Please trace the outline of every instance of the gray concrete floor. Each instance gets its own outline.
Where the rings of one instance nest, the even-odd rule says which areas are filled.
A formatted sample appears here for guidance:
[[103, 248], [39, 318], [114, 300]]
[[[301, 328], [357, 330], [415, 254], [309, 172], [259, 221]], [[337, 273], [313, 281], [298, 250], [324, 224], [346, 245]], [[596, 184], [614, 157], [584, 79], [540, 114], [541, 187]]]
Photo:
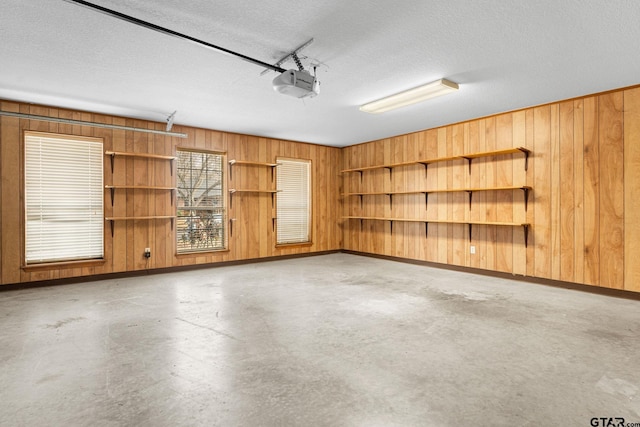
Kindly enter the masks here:
[[640, 302], [346, 254], [331, 255], [0, 293], [0, 425], [5, 426], [429, 426], [589, 426], [592, 417], [624, 417], [627, 423], [640, 422]]

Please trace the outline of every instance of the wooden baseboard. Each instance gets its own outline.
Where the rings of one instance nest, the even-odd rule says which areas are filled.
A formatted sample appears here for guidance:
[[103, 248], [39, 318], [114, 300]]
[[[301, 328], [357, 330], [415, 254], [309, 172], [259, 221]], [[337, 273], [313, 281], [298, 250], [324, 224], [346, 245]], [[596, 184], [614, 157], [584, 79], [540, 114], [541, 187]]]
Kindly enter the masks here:
[[324, 255], [338, 253], [343, 253], [417, 265], [454, 271], [477, 274], [485, 276], [494, 277], [567, 289], [594, 294], [640, 301], [640, 293], [624, 290], [605, 288], [576, 283], [559, 281], [481, 269], [391, 256], [348, 250], [332, 250], [319, 252], [285, 255], [241, 260], [154, 269], [102, 274], [91, 276], [82, 276], [70, 278], [2, 285], [0, 288], [0, 292], [19, 290], [30, 288], [45, 287], [94, 281], [136, 277], [175, 272], [197, 270], [201, 269], [242, 265]]
[[50, 280], [1, 285], [0, 292], [36, 288], [103, 280], [146, 276], [165, 273], [196, 270], [200, 269], [241, 265], [282, 260], [338, 253], [342, 250], [332, 250], [318, 252], [284, 255], [231, 261], [183, 266], [178, 266], [163, 268], [112, 273]]
[[476, 274], [486, 276], [513, 280], [521, 282], [530, 283], [573, 290], [583, 292], [607, 296], [640, 301], [640, 293], [631, 291], [593, 286], [589, 285], [528, 276], [519, 275], [489, 270], [426, 261], [403, 258], [349, 250], [342, 250], [343, 253], [393, 261], [429, 267]]

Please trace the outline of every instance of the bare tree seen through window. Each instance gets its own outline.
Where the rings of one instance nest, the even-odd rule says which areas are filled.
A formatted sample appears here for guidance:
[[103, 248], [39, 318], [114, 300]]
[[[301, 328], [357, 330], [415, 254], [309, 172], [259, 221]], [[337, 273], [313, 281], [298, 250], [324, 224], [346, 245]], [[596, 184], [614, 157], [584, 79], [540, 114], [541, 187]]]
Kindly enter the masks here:
[[177, 244], [178, 252], [186, 252], [221, 249], [225, 248], [225, 214], [223, 184], [223, 165], [224, 156], [220, 154], [182, 150], [178, 150], [177, 167]]

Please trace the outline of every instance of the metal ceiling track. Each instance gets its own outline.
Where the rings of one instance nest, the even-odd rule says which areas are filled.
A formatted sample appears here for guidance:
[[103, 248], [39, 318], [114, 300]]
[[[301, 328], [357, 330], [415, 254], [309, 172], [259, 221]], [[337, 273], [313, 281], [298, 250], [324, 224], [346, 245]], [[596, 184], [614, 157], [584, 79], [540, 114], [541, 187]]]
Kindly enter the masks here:
[[[312, 38], [296, 48], [278, 60], [274, 65], [274, 66], [279, 67], [286, 61], [291, 58], [295, 56], [302, 50], [311, 44], [314, 40], [314, 38]], [[270, 69], [266, 69], [260, 74], [261, 76], [265, 74], [270, 71]]]
[[84, 0], [63, 0], [68, 2], [83, 6], [102, 13], [145, 28], [149, 29], [171, 36], [192, 42], [219, 52], [237, 57], [243, 60], [268, 69], [281, 73], [287, 71], [278, 65], [273, 65], [230, 50], [207, 42], [173, 30], [162, 27], [157, 25], [122, 13], [117, 11], [100, 6]]
[[20, 113], [5, 111], [0, 110], [0, 116], [5, 116], [23, 119], [43, 121], [67, 124], [119, 130], [155, 134], [180, 138], [188, 138], [187, 134], [183, 133], [172, 132], [159, 130], [140, 128], [102, 123], [77, 120], [61, 118]]

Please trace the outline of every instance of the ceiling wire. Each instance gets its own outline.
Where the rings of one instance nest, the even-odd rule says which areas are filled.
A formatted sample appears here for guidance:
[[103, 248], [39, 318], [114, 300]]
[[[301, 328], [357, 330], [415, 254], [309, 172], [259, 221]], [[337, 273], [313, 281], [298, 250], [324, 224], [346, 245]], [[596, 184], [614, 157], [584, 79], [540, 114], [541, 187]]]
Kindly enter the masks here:
[[117, 11], [100, 6], [84, 0], [64, 0], [64, 1], [82, 6], [142, 27], [149, 29], [171, 36], [192, 42], [197, 44], [217, 51], [226, 54], [238, 57], [243, 60], [277, 72], [282, 73], [286, 71], [284, 68], [264, 62], [225, 48], [218, 46], [196, 38], [134, 17]]

